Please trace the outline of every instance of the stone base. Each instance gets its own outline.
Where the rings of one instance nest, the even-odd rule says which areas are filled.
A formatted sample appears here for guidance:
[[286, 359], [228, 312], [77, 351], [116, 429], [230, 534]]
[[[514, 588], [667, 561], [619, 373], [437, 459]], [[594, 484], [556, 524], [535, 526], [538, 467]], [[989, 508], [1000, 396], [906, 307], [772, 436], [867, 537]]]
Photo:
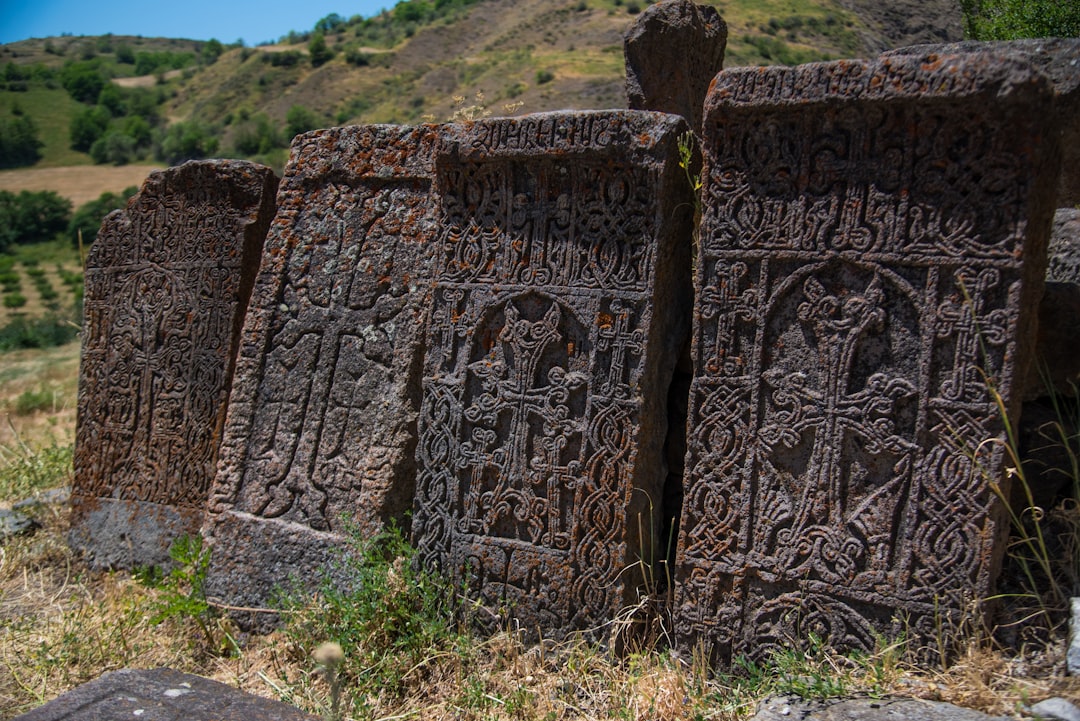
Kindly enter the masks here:
[[130, 569], [142, 566], [166, 566], [170, 564], [169, 549], [174, 540], [180, 536], [198, 534], [203, 520], [203, 511], [140, 501], [95, 498], [73, 495], [71, 528], [68, 536], [69, 546], [85, 555], [87, 564], [93, 568], [121, 568]]
[[305, 591], [313, 591], [324, 578], [333, 576], [334, 560], [344, 557], [346, 542], [340, 535], [317, 531], [303, 525], [236, 512], [227, 512], [208, 519], [205, 532], [211, 543], [212, 552], [206, 584], [207, 596], [235, 608], [229, 613], [242, 629], [266, 633], [278, 624], [280, 618], [271, 608], [280, 592], [299, 588]]

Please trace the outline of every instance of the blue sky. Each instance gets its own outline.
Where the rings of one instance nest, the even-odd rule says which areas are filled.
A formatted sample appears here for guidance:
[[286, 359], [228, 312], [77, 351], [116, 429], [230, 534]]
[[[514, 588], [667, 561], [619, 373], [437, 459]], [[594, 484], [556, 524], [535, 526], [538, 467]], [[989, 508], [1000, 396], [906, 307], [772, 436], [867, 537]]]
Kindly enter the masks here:
[[103, 34], [156, 36], [207, 40], [213, 37], [223, 42], [232, 42], [241, 38], [249, 45], [276, 39], [292, 30], [310, 30], [318, 19], [335, 12], [346, 18], [356, 15], [370, 17], [385, 7], [393, 7], [395, 0], [28, 0], [0, 0], [0, 44], [33, 37], [57, 36], [67, 32], [76, 35], [99, 35]]

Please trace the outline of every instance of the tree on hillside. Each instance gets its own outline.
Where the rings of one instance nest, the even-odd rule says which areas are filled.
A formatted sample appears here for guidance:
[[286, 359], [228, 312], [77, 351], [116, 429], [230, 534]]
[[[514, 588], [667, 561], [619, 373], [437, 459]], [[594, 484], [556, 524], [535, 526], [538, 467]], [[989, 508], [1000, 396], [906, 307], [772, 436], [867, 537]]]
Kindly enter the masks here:
[[333, 58], [334, 53], [327, 45], [323, 33], [317, 32], [313, 34], [308, 47], [312, 66], [318, 68]]
[[90, 108], [86, 108], [76, 113], [72, 118], [69, 128], [69, 132], [72, 148], [79, 151], [88, 152], [95, 142], [105, 134], [111, 117], [109, 112], [104, 106], [95, 106]]
[[29, 116], [15, 113], [13, 108], [13, 117], [9, 119], [0, 119], [0, 168], [12, 168], [33, 165], [41, 158], [40, 148], [44, 145], [37, 135], [37, 127]]
[[107, 81], [102, 75], [96, 63], [88, 62], [78, 62], [67, 65], [61, 72], [61, 84], [76, 101], [87, 103], [92, 103], [96, 102], [100, 93]]
[[201, 49], [200, 56], [202, 62], [207, 65], [214, 64], [224, 51], [224, 47], [222, 43], [214, 38], [212, 38], [204, 44]]
[[286, 117], [286, 137], [290, 139], [301, 133], [318, 128], [323, 124], [319, 117], [315, 112], [304, 106], [300, 105], [292, 105], [288, 111]]
[[1061, 37], [1080, 37], [1080, 3], [1075, 0], [959, 0], [964, 22], [965, 37], [975, 40], [1012, 40], [1026, 38]]
[[170, 125], [161, 140], [156, 157], [174, 166], [187, 160], [207, 158], [218, 151], [218, 142], [215, 129], [194, 120], [187, 122], [181, 122]]
[[11, 244], [32, 243], [50, 239], [67, 225], [71, 209], [71, 202], [52, 191], [24, 191], [16, 195], [8, 191], [0, 191], [0, 251], [6, 250]]

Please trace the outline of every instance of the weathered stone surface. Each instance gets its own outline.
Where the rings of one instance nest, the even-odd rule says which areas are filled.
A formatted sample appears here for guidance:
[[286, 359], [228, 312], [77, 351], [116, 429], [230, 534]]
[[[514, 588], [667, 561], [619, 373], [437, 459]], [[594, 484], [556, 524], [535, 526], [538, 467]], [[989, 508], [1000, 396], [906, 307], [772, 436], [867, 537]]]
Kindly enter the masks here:
[[1047, 280], [1080, 285], [1080, 208], [1059, 208], [1056, 212], [1050, 241]]
[[[687, 648], [702, 640], [721, 661], [741, 653], [760, 658], [815, 634], [836, 647], [873, 649], [876, 633], [919, 639], [959, 620], [972, 601], [987, 596], [998, 568], [1004, 524], [986, 478], [969, 456], [981, 442], [1004, 435], [982, 374], [993, 378], [1010, 412], [1017, 411], [1018, 384], [1033, 349], [1034, 312], [1042, 287], [1057, 165], [1049, 84], [1028, 65], [985, 55], [909, 57], [726, 71], [717, 77], [706, 105], [704, 216], [699, 248], [686, 490], [677, 557], [676, 632]], [[983, 444], [977, 460], [990, 479], [1004, 481], [999, 444]]]
[[209, 531], [215, 545], [208, 583], [211, 592], [237, 606], [263, 606], [274, 587], [285, 584], [291, 575], [310, 581], [351, 526], [369, 536], [391, 520], [402, 522], [412, 503], [415, 474], [416, 421], [419, 405], [422, 346], [430, 288], [434, 227], [431, 194], [433, 127], [369, 126], [321, 130], [297, 138], [280, 188], [278, 214], [268, 238], [245, 325], [221, 453], [219, 473], [211, 495]]
[[885, 56], [904, 55], [920, 56], [932, 54], [945, 55], [988, 52], [1027, 61], [1050, 79], [1056, 94], [1055, 111], [1059, 119], [1062, 159], [1058, 190], [1058, 207], [1070, 207], [1080, 204], [1080, 38], [1059, 39], [1050, 38], [992, 42], [971, 41], [933, 45], [916, 45], [891, 51]]
[[166, 562], [168, 546], [177, 535], [198, 532], [213, 479], [239, 332], [265, 234], [273, 216], [277, 178], [269, 168], [240, 161], [203, 161], [153, 173], [124, 210], [108, 215], [89, 254], [85, 274], [84, 324], [75, 456], [71, 545], [86, 552], [92, 566], [131, 566]]
[[685, 0], [663, 0], [646, 8], [623, 37], [626, 69], [626, 90], [630, 109], [651, 110], [680, 115], [687, 119], [695, 133], [700, 133], [704, 100], [712, 79], [722, 69], [727, 37], [727, 26], [715, 8]]
[[418, 453], [419, 472], [413, 531], [422, 561], [458, 579], [491, 610], [507, 610], [526, 633], [550, 637], [603, 624], [635, 598], [639, 559], [650, 560], [660, 513], [655, 512], [663, 491], [667, 387], [688, 326], [691, 198], [677, 163], [676, 141], [687, 125], [675, 116], [637, 111], [544, 114], [447, 127], [436, 167], [441, 229], [439, 266], [426, 352]]
[[1067, 656], [1066, 660], [1067, 670], [1070, 675], [1080, 675], [1080, 597], [1073, 597], [1070, 601], [1069, 644], [1067, 651]]
[[165, 668], [150, 670], [125, 669], [108, 673], [61, 696], [39, 708], [17, 717], [14, 721], [119, 721], [126, 719], [149, 721], [317, 721], [315, 717], [280, 702], [251, 695], [211, 680]]
[[0, 543], [5, 541], [14, 536], [30, 533], [39, 528], [40, 524], [33, 518], [23, 513], [17, 511], [0, 508]]
[[1036, 718], [1048, 721], [1080, 721], [1080, 708], [1071, 702], [1061, 697], [1054, 697], [1038, 702], [1030, 707], [1030, 711]]
[[895, 698], [873, 699], [864, 698], [844, 699], [833, 699], [821, 701], [807, 700], [791, 696], [779, 696], [766, 699], [760, 703], [757, 712], [751, 721], [1006, 721], [1008, 717], [992, 717], [986, 714], [946, 703], [910, 698]]

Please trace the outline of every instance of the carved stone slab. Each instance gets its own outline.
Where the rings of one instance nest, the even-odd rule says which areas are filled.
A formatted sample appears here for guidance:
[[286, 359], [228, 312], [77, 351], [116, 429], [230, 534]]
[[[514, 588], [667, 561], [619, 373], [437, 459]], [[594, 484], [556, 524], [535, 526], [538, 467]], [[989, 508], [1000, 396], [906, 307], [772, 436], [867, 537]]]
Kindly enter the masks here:
[[717, 10], [711, 6], [695, 4], [689, 0], [668, 0], [648, 6], [638, 17], [624, 38], [624, 52], [626, 68], [626, 91], [630, 108], [678, 114], [687, 119], [695, 133], [700, 135], [704, 100], [713, 77], [722, 69], [727, 37], [727, 26]]
[[176, 536], [199, 531], [214, 472], [239, 332], [263, 241], [272, 218], [277, 178], [269, 168], [239, 161], [203, 161], [153, 173], [125, 209], [107, 216], [86, 263], [83, 340], [74, 467], [72, 545], [86, 552], [93, 566], [129, 566], [167, 562], [169, 545]]
[[279, 211], [267, 242], [244, 331], [218, 473], [210, 503], [214, 552], [209, 581], [211, 591], [237, 606], [263, 606], [274, 586], [287, 584], [290, 575], [309, 580], [351, 526], [364, 535], [374, 534], [390, 520], [402, 522], [412, 503], [422, 344], [430, 286], [434, 226], [430, 193], [434, 131], [430, 128], [371, 126], [330, 129], [307, 134], [295, 140], [279, 195]]
[[413, 530], [422, 561], [466, 583], [470, 592], [492, 610], [508, 610], [527, 633], [554, 636], [603, 624], [636, 597], [639, 559], [651, 560], [663, 481], [666, 395], [678, 349], [688, 329], [691, 200], [685, 178], [678, 175], [676, 141], [687, 125], [673, 115], [618, 111], [544, 114], [447, 127], [436, 167], [441, 229], [437, 277], [425, 364], [418, 458], [420, 464]]
[[1016, 389], [1031, 351], [1057, 172], [1048, 83], [1023, 62], [971, 55], [913, 57], [727, 71], [718, 75], [707, 102], [705, 206], [698, 261], [686, 490], [677, 557], [676, 627], [683, 643], [705, 642], [722, 661], [740, 653], [759, 658], [815, 634], [837, 647], [872, 649], [876, 632], [917, 642], [933, 635], [936, 620], [948, 631], [970, 605], [990, 593], [1005, 529], [987, 479], [1004, 483], [1001, 447], [985, 443], [971, 461], [980, 442], [1003, 437], [1002, 424], [983, 380], [985, 372], [997, 385], [1010, 412], [1017, 409]]
[[1058, 191], [1057, 207], [1072, 207], [1080, 204], [1080, 38], [1041, 38], [989, 42], [969, 41], [936, 45], [916, 45], [891, 51], [888, 55], [910, 54], [909, 55], [981, 53], [991, 53], [1025, 60], [1049, 78], [1056, 94], [1055, 111], [1059, 120], [1062, 159]]

